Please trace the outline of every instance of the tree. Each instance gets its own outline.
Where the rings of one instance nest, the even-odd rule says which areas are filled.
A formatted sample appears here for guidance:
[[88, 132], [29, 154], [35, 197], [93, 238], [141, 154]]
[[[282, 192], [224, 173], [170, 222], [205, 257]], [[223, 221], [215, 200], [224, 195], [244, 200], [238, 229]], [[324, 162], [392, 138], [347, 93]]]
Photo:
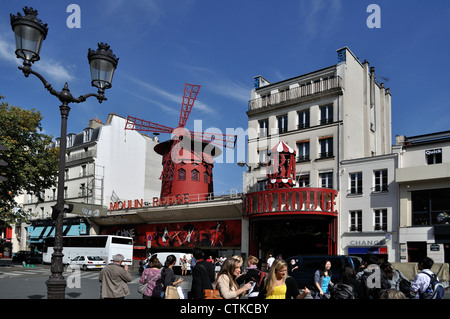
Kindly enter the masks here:
[[0, 182], [0, 224], [7, 225], [15, 224], [17, 220], [28, 221], [30, 217], [28, 213], [19, 208], [15, 198], [22, 194], [35, 194], [39, 200], [43, 200], [42, 196], [43, 190], [56, 186], [59, 156], [59, 148], [52, 147], [52, 136], [41, 133], [42, 129], [41, 123], [42, 117], [39, 111], [34, 109], [28, 110], [13, 106], [1, 100], [5, 97], [0, 95], [0, 143], [9, 149], [0, 153], [0, 160], [4, 160], [9, 165], [1, 167], [0, 172], [8, 180]]

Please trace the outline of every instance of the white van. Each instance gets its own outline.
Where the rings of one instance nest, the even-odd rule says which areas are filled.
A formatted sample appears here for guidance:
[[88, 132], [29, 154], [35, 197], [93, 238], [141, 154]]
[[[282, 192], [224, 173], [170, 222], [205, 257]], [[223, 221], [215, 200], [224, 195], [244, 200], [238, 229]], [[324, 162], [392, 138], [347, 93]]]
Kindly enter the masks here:
[[186, 256], [188, 260], [187, 269], [189, 272], [190, 270], [190, 263], [191, 255], [190, 253], [174, 252], [159, 252], [151, 255], [151, 257], [156, 256], [159, 260], [163, 267], [166, 260], [166, 258], [170, 255], [174, 255], [176, 258], [176, 263], [173, 268], [175, 274], [181, 274], [181, 262], [184, 256]]

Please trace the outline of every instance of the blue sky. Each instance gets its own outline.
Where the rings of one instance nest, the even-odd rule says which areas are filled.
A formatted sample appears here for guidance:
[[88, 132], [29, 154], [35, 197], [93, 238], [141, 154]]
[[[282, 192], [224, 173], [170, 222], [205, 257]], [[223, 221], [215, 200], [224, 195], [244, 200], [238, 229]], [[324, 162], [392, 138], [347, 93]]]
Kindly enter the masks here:
[[[45, 133], [58, 137], [60, 129], [59, 101], [48, 93], [36, 77], [25, 78], [17, 68], [19, 61], [14, 54], [14, 36], [10, 26], [9, 13], [17, 14], [25, 5], [39, 10], [39, 16], [50, 28], [41, 51], [41, 59], [32, 67], [43, 75], [59, 91], [67, 81], [74, 97], [96, 91], [91, 85], [87, 55], [88, 48], [97, 49], [97, 42], [107, 42], [116, 55], [120, 58], [111, 89], [106, 92], [108, 100], [100, 105], [94, 97], [81, 104], [71, 104], [68, 127], [68, 132], [79, 133], [87, 126], [89, 119], [96, 117], [104, 122], [110, 112], [125, 117], [129, 115], [173, 127], [177, 126], [184, 83], [198, 84], [202, 86], [187, 125], [187, 129], [194, 129], [194, 120], [201, 120], [202, 129], [216, 128], [225, 133], [227, 128], [247, 128], [247, 108], [254, 76], [261, 75], [270, 81], [275, 82], [337, 64], [337, 49], [348, 46], [361, 61], [368, 60], [375, 69], [378, 76], [386, 78], [385, 85], [392, 90], [392, 130], [394, 138], [398, 134], [409, 136], [449, 130], [450, 114], [449, 108], [450, 100], [449, 54], [450, 44], [450, 2], [438, 0], [423, 1], [407, 0], [399, 1], [359, 0], [247, 0], [243, 1], [189, 0], [33, 0], [17, 0], [0, 2], [0, 93], [9, 104], [40, 110], [44, 117], [42, 122]], [[237, 161], [245, 159], [245, 155], [235, 152], [233, 161], [223, 159], [224, 163], [216, 163], [214, 173], [216, 193], [242, 187], [242, 169], [236, 165]], [[365, 22], [371, 13], [366, 10], [371, 3], [380, 7], [381, 28], [369, 28]], [[80, 28], [68, 28], [66, 19], [72, 14], [66, 10], [71, 3], [80, 7]], [[159, 138], [164, 141], [171, 136], [163, 135]]]

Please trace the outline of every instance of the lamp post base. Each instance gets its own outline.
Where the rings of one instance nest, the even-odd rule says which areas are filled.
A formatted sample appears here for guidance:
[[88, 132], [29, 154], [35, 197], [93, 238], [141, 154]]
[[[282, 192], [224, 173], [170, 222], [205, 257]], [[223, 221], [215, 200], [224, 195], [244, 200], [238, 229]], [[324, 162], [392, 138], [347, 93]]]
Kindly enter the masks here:
[[54, 276], [56, 277], [51, 276], [46, 282], [47, 288], [48, 299], [65, 299], [66, 286], [67, 286], [65, 278], [62, 276]]

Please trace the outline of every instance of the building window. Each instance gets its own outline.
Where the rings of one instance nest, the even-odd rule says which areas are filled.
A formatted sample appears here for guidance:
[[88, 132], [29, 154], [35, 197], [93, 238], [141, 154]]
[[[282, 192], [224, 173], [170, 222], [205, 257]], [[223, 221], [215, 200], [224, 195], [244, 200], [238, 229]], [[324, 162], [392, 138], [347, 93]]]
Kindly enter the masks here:
[[199, 171], [196, 169], [195, 169], [191, 171], [191, 179], [192, 181], [196, 181], [199, 182], [200, 180]]
[[206, 183], [208, 183], [208, 178], [209, 176], [207, 172], [205, 171], [203, 175], [204, 179], [204, 183], [208, 184]]
[[358, 194], [362, 194], [362, 172], [357, 172], [355, 173], [350, 173], [350, 185], [349, 194], [354, 194], [354, 195]]
[[304, 174], [300, 175], [297, 179], [298, 183], [298, 187], [309, 187], [310, 185], [310, 174], [308, 173], [309, 174]]
[[387, 192], [388, 190], [388, 180], [387, 182], [388, 173], [387, 169], [382, 169], [384, 170], [378, 170], [374, 171], [374, 191], [377, 192]]
[[258, 181], [257, 182], [257, 191], [264, 191], [266, 188], [267, 181], [265, 180], [260, 180]]
[[267, 149], [260, 149], [262, 150], [258, 150], [259, 164], [261, 166], [266, 166], [268, 162], [268, 160]]
[[64, 188], [64, 197], [65, 199], [68, 198], [68, 188], [66, 185]]
[[374, 230], [377, 231], [387, 231], [387, 209], [378, 209], [374, 210]]
[[439, 164], [442, 163], [442, 149], [436, 149], [432, 150], [429, 150], [425, 151], [425, 153], [427, 165]]
[[361, 232], [362, 230], [362, 211], [360, 210], [356, 210], [358, 211], [350, 211], [350, 231], [355, 231]]
[[91, 141], [92, 135], [92, 129], [90, 128], [84, 130], [83, 142], [85, 143]]
[[279, 134], [284, 133], [288, 131], [288, 119], [287, 115], [285, 115], [277, 117], [278, 125], [278, 132]]
[[307, 110], [306, 110], [298, 112], [298, 129], [302, 129], [310, 127], [310, 113], [309, 109]]
[[268, 125], [268, 119], [263, 120], [259, 121], [259, 137], [265, 137], [269, 135], [268, 132], [269, 132]]
[[178, 171], [178, 180], [181, 181], [185, 181], [186, 179], [186, 170], [182, 168], [181, 167]]
[[333, 122], [333, 106], [331, 103], [330, 105], [324, 106], [320, 108], [320, 123], [321, 125], [328, 124]]
[[323, 173], [319, 173], [320, 184], [322, 188], [333, 188], [333, 173], [331, 172], [321, 172]]
[[443, 189], [437, 189], [414, 191], [411, 193], [412, 211], [412, 226], [427, 226], [439, 224], [450, 224], [450, 188], [445, 188]]
[[73, 140], [74, 134], [69, 134], [67, 137], [67, 148], [72, 147], [73, 145]]
[[80, 176], [83, 177], [87, 175], [87, 169], [86, 165], [82, 165], [81, 168]]
[[325, 137], [320, 139], [319, 138], [320, 151], [319, 158], [328, 158], [333, 157], [333, 137]]
[[310, 144], [309, 140], [307, 141], [303, 141], [297, 142], [297, 147], [298, 153], [297, 151], [298, 156], [297, 158], [297, 162], [309, 161], [310, 159]]

